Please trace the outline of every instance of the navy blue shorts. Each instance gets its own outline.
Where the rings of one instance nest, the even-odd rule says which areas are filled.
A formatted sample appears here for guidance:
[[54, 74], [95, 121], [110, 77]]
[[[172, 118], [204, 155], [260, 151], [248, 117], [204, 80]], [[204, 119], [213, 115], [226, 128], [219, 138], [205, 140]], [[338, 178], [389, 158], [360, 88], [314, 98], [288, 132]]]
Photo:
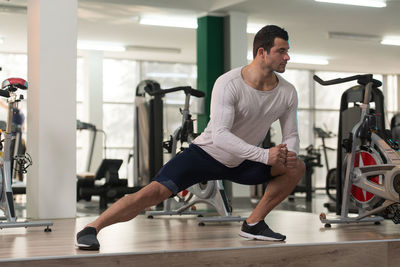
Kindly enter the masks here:
[[230, 168], [224, 165], [212, 157], [198, 146], [193, 144], [192, 143], [189, 147], [166, 163], [153, 180], [162, 184], [172, 191], [175, 194], [195, 184], [211, 180], [229, 180], [236, 183], [247, 185], [254, 185], [269, 182], [273, 178], [271, 174], [271, 166], [257, 162], [246, 160], [236, 167]]

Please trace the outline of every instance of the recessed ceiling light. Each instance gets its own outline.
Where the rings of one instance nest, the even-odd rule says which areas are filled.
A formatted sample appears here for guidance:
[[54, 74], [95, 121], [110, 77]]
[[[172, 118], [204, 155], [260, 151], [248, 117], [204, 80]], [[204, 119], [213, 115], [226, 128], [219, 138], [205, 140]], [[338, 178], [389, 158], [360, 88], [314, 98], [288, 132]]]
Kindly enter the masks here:
[[145, 15], [140, 18], [140, 19], [139, 23], [143, 25], [165, 26], [166, 27], [177, 27], [182, 28], [197, 29], [197, 18], [195, 17], [181, 16], [172, 17], [174, 16], [158, 15], [159, 16], [151, 15]]
[[351, 5], [361, 6], [370, 7], [374, 7], [379, 8], [386, 7], [386, 0], [314, 0], [317, 2], [322, 2], [338, 4]]
[[381, 44], [387, 45], [391, 45], [400, 46], [400, 36], [387, 36], [386, 38], [385, 36], [381, 42]]
[[78, 41], [77, 48], [80, 50], [93, 50], [102, 51], [117, 52], [121, 52], [126, 51], [126, 47], [123, 45], [119, 44], [102, 42], [86, 41]]
[[368, 34], [349, 33], [345, 32], [330, 32], [329, 31], [328, 36], [330, 39], [340, 39], [356, 41], [373, 41], [377, 42], [381, 40], [381, 36]]
[[153, 52], [172, 53], [181, 53], [181, 49], [180, 48], [168, 47], [161, 47], [149, 46], [131, 45], [127, 45], [126, 48], [127, 51], [134, 51]]

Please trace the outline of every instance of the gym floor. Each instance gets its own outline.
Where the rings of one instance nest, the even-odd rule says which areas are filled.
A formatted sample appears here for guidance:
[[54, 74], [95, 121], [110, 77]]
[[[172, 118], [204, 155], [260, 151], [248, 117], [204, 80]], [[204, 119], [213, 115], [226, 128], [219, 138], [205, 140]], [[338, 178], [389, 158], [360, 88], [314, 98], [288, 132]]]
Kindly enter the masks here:
[[[296, 211], [313, 213], [328, 212], [324, 206], [325, 203], [330, 202], [324, 191], [320, 190], [313, 194], [313, 200], [310, 202], [306, 201], [305, 197], [305, 193], [296, 193], [294, 200], [285, 199], [276, 209], [277, 210]], [[77, 217], [95, 216], [99, 215], [99, 204], [95, 197], [93, 201], [89, 202], [81, 200], [81, 201], [77, 203]], [[232, 207], [234, 212], [244, 212], [251, 211], [255, 206], [257, 202], [257, 199], [243, 198], [236, 198], [232, 200]]]
[[[70, 266], [76, 264], [80, 266], [158, 266], [162, 265], [171, 266], [320, 266], [397, 266], [400, 261], [400, 236], [399, 225], [395, 225], [391, 220], [386, 220], [380, 225], [369, 224], [351, 225], [336, 225], [325, 229], [318, 219], [318, 213], [327, 210], [322, 206], [327, 200], [325, 194], [316, 192], [311, 202], [306, 202], [303, 196], [296, 197], [293, 201], [286, 200], [267, 217], [267, 223], [275, 230], [287, 235], [286, 242], [272, 242], [248, 240], [238, 236], [241, 224], [237, 222], [229, 223], [210, 223], [203, 227], [198, 226], [196, 216], [166, 216], [149, 219], [144, 215], [140, 215], [134, 220], [105, 228], [99, 235], [101, 246], [100, 251], [83, 251], [75, 249], [75, 235], [83, 226], [98, 216], [99, 210], [96, 201], [78, 203], [78, 218], [53, 220], [52, 233], [44, 233], [42, 227], [2, 229], [0, 233], [0, 265], [5, 266]], [[238, 199], [233, 202], [234, 215], [248, 216], [254, 204], [248, 199]], [[19, 203], [18, 211], [23, 215], [24, 207]]]

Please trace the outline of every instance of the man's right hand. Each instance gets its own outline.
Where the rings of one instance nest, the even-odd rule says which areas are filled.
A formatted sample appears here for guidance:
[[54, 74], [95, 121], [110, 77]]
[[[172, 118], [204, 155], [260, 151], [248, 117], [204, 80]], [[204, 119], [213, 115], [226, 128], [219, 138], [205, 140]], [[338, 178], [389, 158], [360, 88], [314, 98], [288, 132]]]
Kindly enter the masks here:
[[287, 152], [288, 152], [286, 144], [279, 144], [278, 146], [269, 148], [269, 153], [268, 162], [267, 164], [271, 166], [281, 165], [285, 165], [287, 156]]

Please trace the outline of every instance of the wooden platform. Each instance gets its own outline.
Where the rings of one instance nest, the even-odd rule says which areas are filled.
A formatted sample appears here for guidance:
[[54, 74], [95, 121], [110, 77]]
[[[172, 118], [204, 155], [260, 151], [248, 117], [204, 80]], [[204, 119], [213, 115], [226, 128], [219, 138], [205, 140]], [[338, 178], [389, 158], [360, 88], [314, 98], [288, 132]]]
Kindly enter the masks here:
[[196, 217], [188, 216], [171, 216], [148, 219], [142, 214], [130, 222], [117, 224], [104, 229], [99, 235], [101, 249], [97, 252], [80, 251], [75, 248], [75, 235], [84, 225], [94, 219], [89, 217], [72, 219], [53, 220], [52, 233], [45, 233], [42, 227], [5, 229], [0, 231], [0, 266], [70, 266], [74, 264], [81, 266], [224, 266], [367, 266], [400, 266], [400, 225], [396, 225], [391, 221], [385, 221], [380, 225], [369, 224], [355, 225], [335, 225], [331, 228], [325, 228], [319, 221], [317, 214], [288, 211], [273, 211], [266, 219], [271, 228], [287, 235], [286, 242], [270, 242], [249, 240], [239, 237], [240, 223], [214, 223], [202, 227], [197, 225]]

